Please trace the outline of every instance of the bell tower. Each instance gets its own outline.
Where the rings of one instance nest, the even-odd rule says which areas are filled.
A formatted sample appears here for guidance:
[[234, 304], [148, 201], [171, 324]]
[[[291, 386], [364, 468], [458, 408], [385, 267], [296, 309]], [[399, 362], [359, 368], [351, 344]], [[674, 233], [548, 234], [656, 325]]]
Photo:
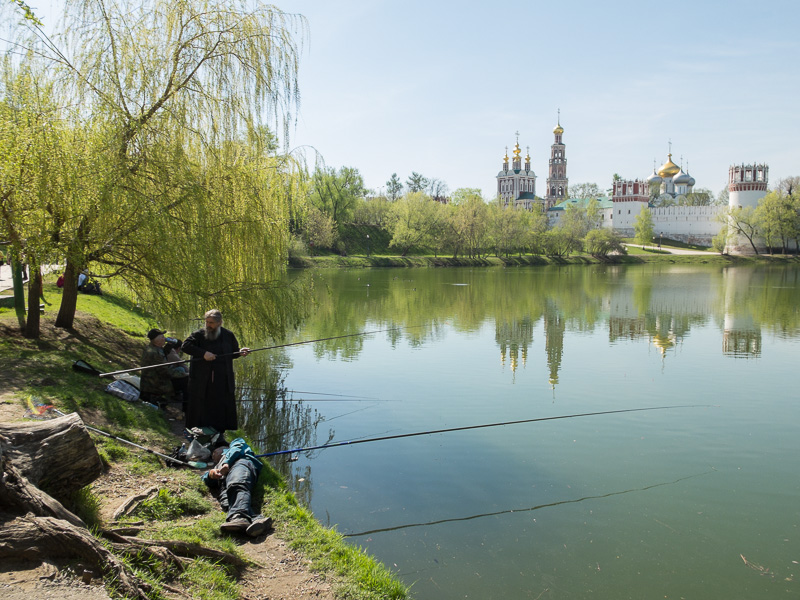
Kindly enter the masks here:
[[554, 137], [554, 142], [551, 147], [551, 156], [549, 160], [549, 167], [546, 192], [545, 197], [545, 210], [550, 208], [568, 198], [568, 180], [566, 172], [567, 166], [567, 160], [565, 156], [565, 146], [562, 140], [564, 130], [560, 123], [560, 110], [559, 108], [557, 126], [553, 129]]

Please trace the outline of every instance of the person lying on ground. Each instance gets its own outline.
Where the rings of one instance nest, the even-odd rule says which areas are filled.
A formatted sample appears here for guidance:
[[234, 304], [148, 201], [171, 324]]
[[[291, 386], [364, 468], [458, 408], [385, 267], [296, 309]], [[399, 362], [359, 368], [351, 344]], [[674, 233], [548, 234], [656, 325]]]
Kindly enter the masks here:
[[272, 519], [264, 517], [252, 509], [252, 493], [263, 465], [246, 442], [241, 438], [235, 438], [228, 447], [220, 447], [214, 450], [212, 460], [216, 466], [203, 475], [203, 481], [212, 489], [218, 486], [219, 492], [218, 499], [223, 510], [227, 512], [226, 520], [220, 527], [221, 531], [228, 533], [245, 533], [251, 537], [258, 537], [272, 527]]

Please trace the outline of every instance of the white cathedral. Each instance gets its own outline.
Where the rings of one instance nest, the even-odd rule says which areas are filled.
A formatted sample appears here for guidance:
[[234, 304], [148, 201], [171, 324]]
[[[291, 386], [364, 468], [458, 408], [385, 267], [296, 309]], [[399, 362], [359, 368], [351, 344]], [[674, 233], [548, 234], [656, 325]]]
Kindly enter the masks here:
[[[671, 147], [666, 162], [646, 178], [630, 180], [616, 180], [612, 182], [612, 197], [596, 198], [601, 208], [603, 226], [612, 228], [625, 237], [633, 237], [635, 220], [642, 210], [650, 210], [656, 235], [688, 243], [708, 246], [723, 226], [719, 216], [728, 207], [755, 207], [767, 193], [769, 167], [764, 164], [748, 164], [732, 165], [729, 169], [728, 184], [729, 206], [698, 206], [676, 205], [661, 207], [654, 206], [659, 201], [692, 193], [696, 182], [686, 169], [673, 163]], [[504, 205], [546, 212], [551, 225], [556, 225], [569, 204], [585, 204], [592, 199], [569, 199], [566, 154], [560, 115], [554, 131], [554, 142], [551, 146], [547, 183], [544, 197], [536, 196], [536, 176], [531, 167], [531, 161], [528, 147], [523, 168], [518, 132], [510, 166], [507, 147], [501, 171], [497, 175], [497, 194]], [[749, 253], [753, 250], [745, 240], [735, 240], [728, 245], [731, 252]]]

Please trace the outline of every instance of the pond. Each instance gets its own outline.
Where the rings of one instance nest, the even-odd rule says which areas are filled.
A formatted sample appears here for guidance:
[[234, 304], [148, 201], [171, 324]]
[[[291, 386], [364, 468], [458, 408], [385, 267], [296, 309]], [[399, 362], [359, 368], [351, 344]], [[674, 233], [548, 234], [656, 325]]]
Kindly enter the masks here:
[[286, 389], [285, 401], [269, 402], [262, 398], [263, 378], [242, 369], [242, 415], [249, 433], [266, 449], [279, 450], [350, 441], [358, 443], [270, 458], [322, 523], [333, 527], [383, 562], [409, 586], [417, 600], [539, 598], [767, 598], [800, 596], [800, 363], [800, 269], [792, 266], [727, 267], [643, 265], [438, 269], [349, 270], [322, 272], [316, 280], [317, 307], [292, 341], [351, 336], [276, 350], [268, 359]]

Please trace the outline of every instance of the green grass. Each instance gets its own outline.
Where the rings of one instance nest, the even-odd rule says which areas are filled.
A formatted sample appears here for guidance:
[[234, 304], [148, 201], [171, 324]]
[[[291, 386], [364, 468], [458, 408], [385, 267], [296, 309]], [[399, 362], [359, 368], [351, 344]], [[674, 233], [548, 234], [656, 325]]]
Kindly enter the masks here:
[[288, 491], [278, 488], [268, 488], [266, 492], [266, 503], [263, 514], [273, 517], [282, 537], [290, 543], [291, 547], [311, 559], [313, 569], [336, 573], [334, 588], [338, 596], [363, 600], [399, 600], [407, 598], [409, 591], [385, 566], [377, 562], [361, 548], [347, 543], [341, 535], [334, 530], [322, 527], [308, 510], [298, 504], [294, 496]]
[[[17, 389], [21, 409], [39, 404], [51, 404], [64, 413], [78, 411], [89, 425], [138, 444], [167, 453], [178, 444], [161, 412], [139, 402], [129, 403], [104, 392], [108, 380], [73, 371], [72, 362], [82, 359], [103, 372], [136, 365], [145, 342], [143, 333], [155, 324], [128, 300], [108, 292], [101, 296], [80, 296], [75, 329], [67, 331], [52, 328], [60, 300], [60, 290], [49, 284], [45, 292], [47, 302], [42, 321], [43, 339], [29, 340], [17, 335], [0, 336], [0, 360], [8, 379]], [[242, 556], [235, 540], [221, 533], [219, 527], [226, 517], [213, 504], [196, 471], [165, 468], [156, 456], [97, 433], [91, 434], [103, 462], [136, 477], [147, 477], [167, 483], [155, 498], [142, 504], [133, 518], [147, 523], [140, 537], [187, 541]], [[265, 502], [264, 513], [276, 517], [280, 534], [288, 539], [293, 547], [308, 554], [312, 569], [329, 574], [343, 597], [354, 600], [399, 599], [408, 597], [406, 588], [383, 566], [360, 549], [345, 542], [339, 534], [320, 525], [307, 510], [299, 506], [278, 473], [265, 464], [253, 502]], [[137, 575], [152, 587], [151, 598], [166, 598], [163, 585], [178, 576], [193, 598], [224, 600], [238, 596], [235, 574], [227, 567], [206, 561], [193, 561], [181, 575], [164, 568], [163, 564], [144, 554], [122, 558]], [[92, 525], [99, 525], [100, 499], [86, 487], [74, 497], [71, 508]], [[0, 322], [11, 330], [17, 326], [13, 308], [0, 307]], [[113, 589], [113, 580], [106, 583]]]

